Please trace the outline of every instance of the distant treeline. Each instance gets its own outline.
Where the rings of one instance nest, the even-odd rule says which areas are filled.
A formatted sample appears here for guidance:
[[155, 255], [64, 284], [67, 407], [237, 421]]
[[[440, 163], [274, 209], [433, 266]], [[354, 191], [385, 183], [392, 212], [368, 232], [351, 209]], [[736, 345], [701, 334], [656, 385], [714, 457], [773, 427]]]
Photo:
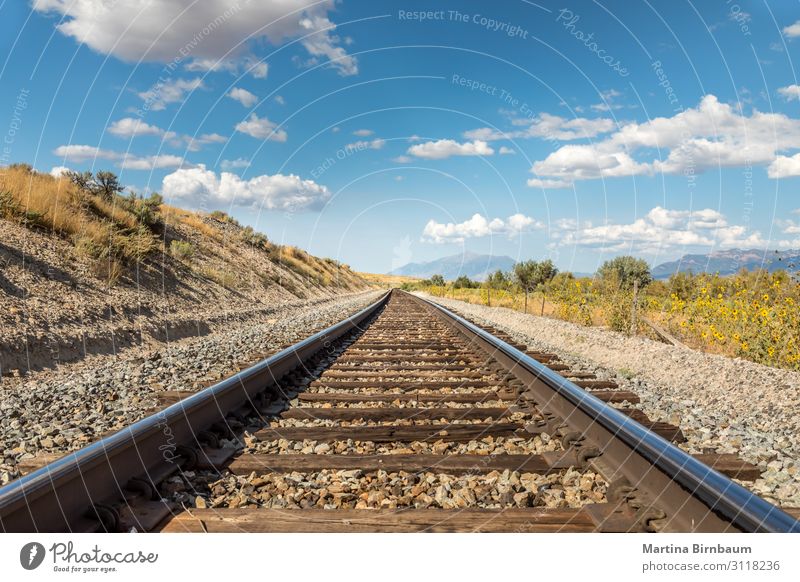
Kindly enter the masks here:
[[623, 256], [604, 262], [593, 278], [576, 278], [571, 272], [560, 272], [550, 260], [518, 262], [509, 272], [495, 271], [483, 282], [475, 282], [464, 276], [449, 282], [437, 274], [426, 280], [404, 285], [408, 290], [422, 290], [432, 294], [495, 307], [505, 307], [583, 324], [605, 326], [620, 332], [659, 336], [655, 329], [665, 330], [688, 345], [712, 352], [741, 357], [769, 365], [800, 369], [800, 292], [795, 265], [787, 265], [787, 270], [773, 272], [744, 270], [734, 275], [677, 273], [665, 281], [653, 280], [647, 262], [630, 256]]

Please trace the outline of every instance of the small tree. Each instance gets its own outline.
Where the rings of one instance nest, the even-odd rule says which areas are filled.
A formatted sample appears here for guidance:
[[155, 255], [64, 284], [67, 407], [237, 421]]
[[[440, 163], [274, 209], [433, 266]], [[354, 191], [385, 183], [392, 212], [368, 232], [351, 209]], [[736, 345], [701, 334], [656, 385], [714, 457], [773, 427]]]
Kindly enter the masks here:
[[71, 170], [64, 173], [67, 178], [81, 190], [88, 192], [92, 191], [95, 185], [92, 173], [88, 171], [84, 172], [76, 172]]
[[528, 298], [529, 292], [533, 290], [536, 286], [536, 275], [538, 268], [538, 263], [531, 260], [519, 262], [514, 265], [513, 272], [513, 277], [516, 284], [521, 288], [524, 293], [524, 312], [527, 313]]
[[148, 198], [144, 200], [147, 205], [153, 207], [151, 208], [156, 208], [162, 205], [164, 202], [163, 196], [157, 192], [153, 192]]
[[597, 274], [605, 283], [617, 285], [622, 289], [627, 290], [633, 287], [634, 281], [638, 281], [638, 287], [642, 288], [651, 282], [652, 278], [649, 266], [646, 261], [630, 256], [621, 256], [605, 262], [598, 270]]
[[498, 269], [493, 273], [488, 276], [486, 282], [489, 287], [495, 289], [502, 289], [508, 286], [510, 280], [507, 274], [502, 271], [503, 270]]
[[96, 173], [95, 184], [95, 192], [107, 200], [112, 200], [115, 195], [121, 193], [125, 188], [119, 184], [118, 178], [114, 173], [106, 171], [101, 171]]
[[514, 267], [513, 274], [514, 281], [523, 291], [525, 295], [524, 311], [527, 312], [528, 296], [530, 292], [550, 281], [556, 276], [558, 270], [550, 259], [540, 262], [532, 261], [532, 260], [516, 263]]
[[559, 272], [552, 260], [547, 259], [538, 263], [537, 274], [536, 272], [537, 285], [543, 285], [551, 281]]
[[487, 293], [487, 305], [491, 307], [491, 289], [500, 289], [507, 288], [510, 282], [509, 276], [501, 270], [499, 269], [488, 275], [484, 283]]
[[430, 279], [430, 285], [433, 286], [445, 286], [445, 281], [442, 275], [438, 274], [434, 274]]
[[467, 289], [474, 288], [478, 285], [470, 279], [465, 275], [461, 275], [454, 281], [453, 286], [455, 289], [461, 288], [465, 288]]

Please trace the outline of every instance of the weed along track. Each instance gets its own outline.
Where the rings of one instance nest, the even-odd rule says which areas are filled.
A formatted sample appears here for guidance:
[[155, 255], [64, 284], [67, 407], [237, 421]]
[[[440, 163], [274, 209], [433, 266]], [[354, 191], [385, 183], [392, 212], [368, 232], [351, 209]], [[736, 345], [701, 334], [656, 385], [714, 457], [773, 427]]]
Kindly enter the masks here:
[[19, 479], [0, 490], [0, 521], [4, 531], [116, 531], [215, 532], [484, 531], [489, 532], [800, 531], [797, 520], [732, 481], [757, 479], [758, 469], [732, 455], [689, 455], [676, 446], [684, 438], [679, 426], [653, 421], [633, 407], [639, 397], [589, 373], [572, 372], [553, 354], [530, 352], [496, 329], [482, 329], [431, 302], [394, 290], [358, 314], [198, 393], [167, 393], [162, 411]]

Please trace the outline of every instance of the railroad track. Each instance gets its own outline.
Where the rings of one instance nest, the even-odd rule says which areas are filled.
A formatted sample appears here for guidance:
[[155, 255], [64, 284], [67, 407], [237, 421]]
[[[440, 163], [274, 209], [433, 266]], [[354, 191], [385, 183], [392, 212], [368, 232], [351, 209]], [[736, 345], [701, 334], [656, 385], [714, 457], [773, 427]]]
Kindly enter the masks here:
[[679, 427], [652, 420], [632, 406], [639, 397], [589, 373], [571, 370], [553, 354], [529, 351], [498, 330], [480, 328], [445, 309], [404, 292], [392, 291], [358, 314], [198, 393], [162, 393], [164, 409], [117, 433], [40, 468], [0, 489], [0, 525], [4, 531], [143, 531], [190, 532], [361, 531], [501, 531], [505, 532], [662, 531], [800, 531], [800, 522], [732, 481], [757, 479], [759, 469], [731, 455], [688, 455], [674, 445], [684, 439]]

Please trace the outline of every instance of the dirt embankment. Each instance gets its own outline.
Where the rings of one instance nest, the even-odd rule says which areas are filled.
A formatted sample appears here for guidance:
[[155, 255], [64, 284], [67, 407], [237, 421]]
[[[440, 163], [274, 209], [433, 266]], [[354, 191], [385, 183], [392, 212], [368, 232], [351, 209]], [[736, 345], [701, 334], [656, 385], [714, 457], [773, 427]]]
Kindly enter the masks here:
[[163, 205], [160, 200], [99, 194], [79, 187], [65, 179], [19, 169], [5, 169], [0, 177], [0, 367], [3, 375], [18, 375], [96, 354], [111, 354], [126, 346], [154, 343], [205, 334], [230, 322], [256, 321], [271, 314], [276, 307], [324, 299], [365, 289], [371, 286], [347, 266], [333, 260], [314, 257], [297, 248], [277, 245], [223, 213], [197, 213]]

